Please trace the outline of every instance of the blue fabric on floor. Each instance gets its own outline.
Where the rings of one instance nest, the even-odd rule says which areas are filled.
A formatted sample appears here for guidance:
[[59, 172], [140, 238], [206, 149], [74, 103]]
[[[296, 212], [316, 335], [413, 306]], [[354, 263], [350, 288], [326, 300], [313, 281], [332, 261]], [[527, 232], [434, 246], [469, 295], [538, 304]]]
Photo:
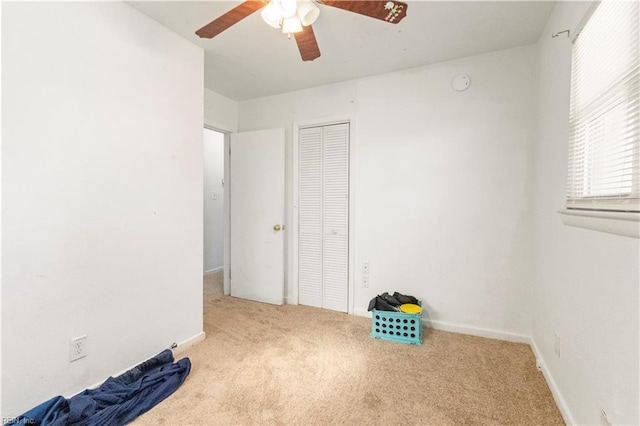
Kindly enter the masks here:
[[147, 411], [173, 393], [184, 381], [190, 372], [191, 364], [189, 358], [183, 358], [174, 364], [171, 350], [166, 350], [117, 377], [110, 377], [98, 389], [89, 389], [69, 399], [59, 396], [45, 402], [14, 419], [6, 425], [77, 426], [124, 425]]

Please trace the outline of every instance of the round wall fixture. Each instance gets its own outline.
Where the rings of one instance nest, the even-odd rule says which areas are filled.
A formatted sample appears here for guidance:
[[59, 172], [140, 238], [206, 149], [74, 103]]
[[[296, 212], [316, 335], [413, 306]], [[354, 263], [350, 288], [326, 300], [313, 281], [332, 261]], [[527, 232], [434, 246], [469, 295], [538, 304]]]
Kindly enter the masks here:
[[471, 81], [469, 76], [462, 74], [464, 75], [459, 75], [454, 78], [451, 83], [452, 88], [457, 91], [463, 91], [467, 89], [470, 85]]

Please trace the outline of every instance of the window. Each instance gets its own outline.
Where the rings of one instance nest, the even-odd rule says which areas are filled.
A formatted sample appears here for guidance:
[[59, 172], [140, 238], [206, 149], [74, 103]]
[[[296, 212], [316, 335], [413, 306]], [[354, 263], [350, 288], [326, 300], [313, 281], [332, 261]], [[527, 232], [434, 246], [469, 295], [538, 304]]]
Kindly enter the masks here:
[[640, 118], [640, 42], [639, 25], [640, 15], [638, 2], [602, 1], [574, 42], [572, 54], [569, 158], [567, 194], [567, 208], [636, 212], [640, 211], [640, 144], [639, 140]]

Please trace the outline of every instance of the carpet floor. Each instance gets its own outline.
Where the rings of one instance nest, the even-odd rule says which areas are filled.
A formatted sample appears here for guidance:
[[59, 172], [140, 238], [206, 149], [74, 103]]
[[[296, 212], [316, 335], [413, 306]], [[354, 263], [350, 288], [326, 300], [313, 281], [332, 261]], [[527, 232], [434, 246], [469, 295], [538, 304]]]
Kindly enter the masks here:
[[275, 306], [222, 296], [222, 273], [204, 276], [204, 327], [207, 339], [179, 354], [177, 358], [188, 356], [192, 362], [192, 373], [174, 394], [135, 421], [135, 425], [356, 425], [360, 424], [473, 425], [541, 425], [564, 424], [542, 374], [536, 369], [534, 355], [528, 345], [426, 329], [421, 347], [370, 338], [370, 319], [310, 307], [289, 305]]

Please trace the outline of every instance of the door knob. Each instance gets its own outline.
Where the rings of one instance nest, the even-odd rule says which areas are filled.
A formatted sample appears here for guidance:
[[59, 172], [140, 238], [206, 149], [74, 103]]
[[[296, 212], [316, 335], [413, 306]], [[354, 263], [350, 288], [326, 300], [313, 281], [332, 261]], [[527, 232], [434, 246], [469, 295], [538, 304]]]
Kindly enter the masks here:
[[275, 225], [274, 225], [273, 229], [276, 231], [280, 231], [282, 229], [281, 225], [277, 224]]

